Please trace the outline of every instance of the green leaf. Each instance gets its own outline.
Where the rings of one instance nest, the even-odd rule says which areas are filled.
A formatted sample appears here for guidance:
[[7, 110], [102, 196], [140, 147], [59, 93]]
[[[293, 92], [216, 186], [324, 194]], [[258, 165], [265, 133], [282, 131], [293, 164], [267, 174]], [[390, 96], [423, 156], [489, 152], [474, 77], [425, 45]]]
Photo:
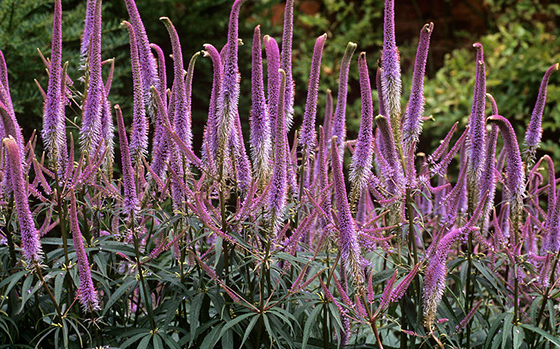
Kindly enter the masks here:
[[140, 342], [137, 348], [138, 349], [146, 349], [150, 343], [151, 339], [152, 339], [152, 335], [149, 333], [145, 335], [145, 336]]
[[492, 325], [487, 335], [485, 344], [484, 348], [486, 349], [490, 349], [493, 342], [494, 337], [496, 334], [503, 320], [508, 314], [509, 313], [502, 313], [494, 320]]
[[258, 316], [258, 314], [254, 313], [246, 313], [231, 320], [227, 322], [225, 326], [222, 329], [220, 336], [221, 337], [230, 329], [242, 321], [252, 316]]
[[210, 331], [204, 339], [200, 347], [200, 349], [213, 349], [220, 338], [220, 334], [223, 324], [219, 324]]
[[505, 349], [507, 344], [508, 344], [508, 339], [510, 339], [512, 334], [512, 328], [513, 326], [512, 321], [514, 316], [513, 313], [508, 313], [504, 320], [502, 331], [502, 338], [501, 349]]
[[560, 338], [541, 329], [532, 325], [526, 324], [521, 324], [520, 326], [524, 328], [537, 334], [538, 334], [557, 346], [558, 347], [560, 347]]
[[317, 318], [322, 308], [323, 307], [317, 306], [315, 306], [315, 307], [307, 319], [304, 328], [302, 344], [302, 349], [306, 349], [307, 343], [310, 337], [312, 328], [317, 322]]
[[4, 295], [7, 296], [8, 294], [14, 286], [27, 272], [27, 271], [23, 270], [25, 271], [20, 271], [11, 275], [5, 279], [0, 282], [0, 288], [4, 287], [5, 285], [9, 283], [9, 284], [5, 291]]
[[203, 293], [198, 293], [190, 303], [191, 304], [189, 316], [190, 328], [191, 340], [190, 342], [191, 346], [196, 336], [196, 330], [198, 327], [200, 310], [202, 306], [203, 301], [205, 294]]
[[105, 314], [110, 310], [111, 306], [121, 298], [126, 291], [134, 285], [134, 288], [137, 282], [135, 278], [131, 277], [124, 282], [111, 296], [109, 300], [106, 304], [103, 311], [103, 315], [107, 315]]
[[164, 349], [163, 342], [159, 334], [157, 334], [153, 336], [153, 343], [154, 349]]
[[251, 320], [245, 331], [242, 342], [241, 343], [240, 348], [243, 348], [243, 345], [249, 336], [257, 322], [259, 318], [259, 316], [256, 316], [251, 319]]

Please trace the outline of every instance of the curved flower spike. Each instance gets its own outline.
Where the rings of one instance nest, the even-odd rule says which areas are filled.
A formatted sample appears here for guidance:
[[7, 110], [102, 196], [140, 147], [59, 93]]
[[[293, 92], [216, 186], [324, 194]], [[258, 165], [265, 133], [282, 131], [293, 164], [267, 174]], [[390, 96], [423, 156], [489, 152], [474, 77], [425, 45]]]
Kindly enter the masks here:
[[284, 25], [282, 39], [282, 47], [280, 60], [281, 62], [280, 68], [286, 72], [285, 108], [286, 123], [286, 127], [289, 132], [293, 122], [294, 111], [293, 107], [294, 103], [295, 89], [292, 73], [292, 50], [293, 28], [293, 16], [294, 0], [287, 0], [286, 2], [284, 14]]
[[134, 178], [134, 171], [132, 165], [129, 148], [127, 136], [121, 110], [119, 105], [115, 105], [116, 116], [117, 120], [118, 129], [120, 144], [122, 165], [124, 194], [124, 202], [123, 207], [127, 214], [134, 214], [138, 207], [138, 200]]
[[133, 119], [132, 132], [130, 144], [130, 154], [133, 165], [135, 163], [141, 162], [141, 158], [145, 158], [147, 154], [148, 142], [148, 125], [146, 117], [146, 112], [144, 106], [144, 82], [142, 76], [142, 68], [140, 64], [136, 36], [134, 29], [130, 23], [124, 20], [122, 23], [127, 28], [130, 38], [131, 61], [133, 80]]
[[484, 115], [486, 95], [486, 83], [483, 47], [480, 43], [474, 43], [477, 52], [476, 59], [476, 73], [471, 114], [469, 120], [469, 132], [468, 153], [469, 181], [478, 185], [484, 157], [486, 132], [485, 118]]
[[[213, 77], [212, 88], [209, 105], [208, 118], [203, 141], [203, 145], [204, 153], [208, 153], [207, 157], [212, 157], [216, 156], [218, 146], [217, 131], [216, 126], [217, 128], [217, 108], [216, 104], [221, 88], [223, 76], [223, 66], [221, 61], [220, 54], [214, 46], [210, 44], [203, 44], [205, 50], [203, 54], [206, 58], [208, 55], [212, 61], [213, 71]], [[210, 163], [209, 158], [206, 162]]]
[[373, 151], [372, 145], [373, 137], [373, 107], [371, 87], [365, 51], [359, 55], [358, 61], [361, 97], [361, 119], [358, 137], [350, 168], [349, 178], [353, 185], [357, 193], [361, 192], [371, 175], [371, 171]]
[[425, 70], [429, 47], [431, 34], [434, 26], [432, 22], [424, 25], [420, 33], [420, 37], [415, 62], [411, 92], [409, 99], [408, 106], [404, 116], [403, 135], [403, 140], [406, 145], [418, 142], [418, 138], [422, 130], [422, 116], [424, 109], [425, 99], [423, 95], [423, 90]]
[[271, 171], [270, 165], [271, 149], [271, 129], [264, 91], [262, 60], [262, 49], [260, 28], [259, 24], [254, 31], [252, 53], [252, 109], [250, 115], [250, 127], [251, 131], [250, 135], [251, 151], [252, 158], [256, 175], [259, 181], [263, 181], [267, 179]]
[[529, 159], [533, 162], [536, 150], [539, 146], [542, 134], [542, 126], [541, 128], [543, 114], [546, 100], [548, 82], [551, 74], [555, 71], [559, 70], [560, 64], [556, 63], [548, 68], [542, 80], [539, 91], [536, 103], [532, 113], [531, 119], [526, 132], [525, 137], [526, 151]]
[[335, 192], [335, 197], [338, 214], [337, 213], [339, 233], [338, 240], [341, 256], [341, 261], [349, 266], [346, 269], [352, 281], [352, 283], [357, 289], [359, 294], [363, 292], [365, 278], [363, 270], [360, 247], [358, 242], [356, 230], [356, 224], [351, 215], [341, 164], [338, 158], [337, 140], [335, 135], [331, 142], [331, 159], [333, 171], [333, 176]]
[[32, 265], [40, 264], [43, 258], [43, 253], [39, 238], [39, 234], [37, 230], [29, 207], [28, 196], [26, 189], [27, 185], [23, 177], [22, 164], [20, 156], [20, 150], [16, 141], [13, 137], [9, 136], [9, 138], [4, 138], [3, 142], [7, 150], [8, 159], [11, 183], [9, 183], [14, 194], [14, 198], [16, 205], [17, 214], [20, 226], [23, 258]]
[[514, 223], [515, 239], [515, 244], [519, 243], [516, 224], [519, 223], [520, 217], [523, 207], [523, 200], [525, 188], [525, 177], [524, 166], [522, 162], [516, 136], [512, 126], [509, 121], [502, 116], [498, 115], [494, 115], [488, 118], [488, 122], [494, 123], [499, 127], [504, 143], [504, 148], [507, 155], [506, 172], [505, 186], [506, 188], [506, 199], [509, 201], [511, 210], [511, 218]]
[[398, 49], [396, 45], [394, 15], [394, 0], [386, 0], [384, 11], [384, 30], [383, 45], [381, 63], [381, 80], [382, 94], [384, 98], [384, 107], [388, 115], [394, 133], [397, 141], [399, 141], [401, 112], [400, 99], [402, 92], [401, 70], [400, 63], [400, 57]]
[[341, 64], [339, 78], [339, 87], [337, 101], [333, 123], [332, 136], [337, 136], [337, 146], [339, 153], [339, 161], [343, 162], [344, 144], [346, 137], [346, 127], [345, 123], [346, 115], [346, 111], [348, 80], [348, 73], [352, 57], [358, 45], [350, 41], [346, 48]]

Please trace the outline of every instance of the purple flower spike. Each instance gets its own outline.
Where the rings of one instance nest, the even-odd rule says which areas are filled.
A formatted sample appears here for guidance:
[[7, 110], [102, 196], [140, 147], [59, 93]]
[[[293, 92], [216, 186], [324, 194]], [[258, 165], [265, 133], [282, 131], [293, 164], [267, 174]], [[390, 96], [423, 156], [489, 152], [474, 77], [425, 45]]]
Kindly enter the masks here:
[[168, 113], [171, 123], [175, 126], [175, 130], [180, 137], [185, 140], [186, 132], [185, 128], [183, 127], [186, 123], [186, 107], [185, 91], [184, 68], [182, 50], [178, 35], [171, 21], [166, 17], [161, 17], [160, 19], [164, 24], [169, 34], [171, 40], [174, 72], [174, 77], [172, 87]]
[[365, 279], [363, 270], [361, 253], [357, 237], [356, 228], [356, 224], [350, 212], [342, 167], [338, 157], [337, 140], [333, 137], [331, 143], [331, 161], [332, 163], [336, 205], [338, 212], [338, 227], [339, 233], [338, 240], [341, 256], [341, 261], [348, 266], [346, 269], [352, 280], [352, 284], [358, 289], [358, 293], [362, 293]]
[[80, 53], [82, 61], [81, 69], [86, 70], [89, 65], [89, 55], [91, 37], [94, 29], [95, 14], [96, 6], [98, 0], [87, 0], [86, 7], [86, 11], [84, 31], [82, 37], [80, 48]]
[[192, 84], [194, 73], [194, 69], [196, 61], [198, 57], [202, 51], [197, 51], [191, 58], [189, 62], [185, 79], [185, 90], [186, 110], [185, 123], [183, 127], [185, 128], [186, 139], [185, 142], [191, 151], [192, 149], [192, 92]]
[[23, 256], [27, 262], [33, 265], [40, 264], [43, 257], [42, 249], [39, 238], [39, 233], [36, 228], [29, 206], [28, 197], [26, 190], [27, 185], [23, 177], [22, 165], [19, 146], [14, 138], [10, 136], [9, 138], [4, 138], [3, 142], [6, 147], [7, 151], [10, 175], [11, 183], [9, 183], [14, 194], [14, 198], [21, 232], [22, 250]]
[[93, 30], [90, 38], [89, 47], [89, 57], [88, 59], [90, 71], [89, 78], [89, 83], [87, 91], [87, 95], [83, 105], [82, 126], [80, 130], [80, 141], [81, 149], [84, 154], [92, 153], [99, 143], [100, 135], [103, 91], [104, 87], [102, 79], [101, 54], [101, 1], [96, 2]]
[[467, 185], [469, 193], [469, 207], [473, 207], [478, 198], [478, 195], [483, 162], [485, 158], [486, 132], [485, 117], [484, 113], [486, 97], [486, 85], [485, 68], [483, 52], [483, 46], [479, 43], [474, 43], [477, 52], [476, 61], [477, 65], [471, 113], [469, 120], [468, 153], [468, 183]]
[[230, 135], [235, 132], [235, 119], [238, 112], [238, 102], [240, 90], [240, 76], [238, 66], [238, 25], [240, 8], [244, 0], [236, 0], [233, 5], [230, 15], [228, 31], [227, 49], [225, 49], [225, 58], [223, 64], [224, 68], [224, 72], [222, 84], [217, 102], [217, 123], [219, 144], [218, 151], [218, 166], [222, 166], [224, 160], [224, 156]]
[[293, 108], [294, 104], [295, 87], [292, 75], [292, 51], [293, 29], [293, 16], [294, 0], [287, 0], [286, 2], [284, 14], [284, 24], [282, 40], [282, 48], [280, 60], [281, 60], [281, 64], [280, 68], [286, 72], [285, 108], [286, 121], [286, 125], [288, 132], [291, 127], [293, 122], [294, 110]]
[[277, 114], [275, 126], [275, 134], [274, 163], [269, 195], [269, 202], [271, 221], [274, 227], [274, 231], [276, 231], [283, 215], [286, 204], [287, 188], [287, 173], [288, 155], [286, 151], [288, 143], [284, 112], [285, 112], [284, 105], [286, 76], [284, 71], [280, 69], [279, 72], [281, 78], [280, 83], [280, 87], [278, 91], [278, 99]]
[[380, 141], [383, 146], [380, 150], [384, 160], [387, 164], [387, 166], [381, 166], [381, 171], [387, 182], [388, 186], [388, 191], [393, 194], [400, 192], [404, 186], [404, 179], [401, 164], [399, 160], [395, 143], [389, 122], [385, 116], [380, 115], [375, 118], [375, 121], [379, 131]]
[[418, 138], [422, 130], [422, 116], [424, 109], [425, 99], [423, 95], [423, 90], [425, 70], [429, 47], [431, 34], [433, 31], [434, 23], [424, 24], [420, 34], [414, 69], [412, 86], [407, 109], [405, 112], [403, 130], [403, 140], [407, 145], [418, 142]]
[[51, 164], [57, 167], [58, 172], [64, 171], [66, 156], [66, 145], [65, 122], [64, 108], [66, 99], [65, 95], [61, 90], [66, 88], [62, 84], [62, 69], [61, 62], [62, 40], [62, 15], [61, 0], [55, 1], [55, 10], [53, 28], [53, 34], [51, 60], [47, 93], [47, 97], [44, 105], [42, 138]]
[[332, 137], [333, 112], [333, 101], [332, 92], [329, 88], [326, 93], [326, 99], [325, 112], [323, 124], [324, 131], [326, 136], [328, 137]]
[[[156, 44], [150, 44], [150, 47], [156, 52], [157, 62], [157, 68], [158, 74], [159, 86], [152, 85], [149, 87], [153, 86], [157, 89], [161, 97], [166, 111], [167, 107], [167, 79], [165, 59], [166, 59], [165, 55], [161, 47]], [[152, 96], [149, 97], [152, 98]]]
[[134, 0], [125, 0], [126, 5], [135, 34], [137, 41], [137, 48], [139, 55], [143, 84], [144, 101], [150, 120], [154, 121], [155, 117], [155, 106], [151, 98], [150, 87], [154, 85], [157, 89], [160, 84], [159, 76], [157, 71], [155, 59], [150, 49], [150, 44], [145, 29]]
[[539, 146], [542, 134], [542, 126], [541, 128], [543, 114], [546, 100], [548, 82], [551, 74], [555, 71], [559, 70], [560, 65], [557, 63], [547, 69], [542, 80], [539, 91], [536, 103], [532, 113], [531, 119], [526, 132], [525, 138], [526, 150], [529, 159], [533, 162], [536, 150]]
[[[276, 116], [278, 112], [278, 102], [279, 96], [278, 92], [280, 88], [280, 75], [278, 72], [280, 68], [280, 57], [278, 45], [275, 39], [267, 35], [263, 37], [267, 59], [268, 91], [268, 108], [271, 126], [276, 125]], [[271, 138], [273, 147], [277, 144], [275, 138], [276, 132], [272, 132]]]
[[[309, 160], [315, 149], [315, 125], [317, 109], [318, 94], [321, 63], [323, 49], [327, 34], [324, 34], [316, 39], [311, 67], [306, 105], [303, 117], [303, 122], [301, 130], [299, 134], [299, 143], [302, 148], [302, 160], [308, 162], [303, 164], [306, 170], [304, 171], [309, 171]], [[306, 184], [308, 182], [306, 178], [303, 178]]]
[[[515, 133], [509, 121], [500, 115], [494, 115], [488, 118], [489, 122], [497, 124], [500, 130], [504, 144], [504, 148], [507, 155], [506, 172], [505, 187], [506, 185], [506, 197], [510, 204], [511, 214], [510, 216], [513, 222], [519, 222], [520, 217], [523, 206], [523, 200], [525, 188], [525, 174]], [[514, 226], [514, 232], [518, 228]], [[517, 240], [514, 242], [517, 244]]]
[[[376, 73], [376, 87], [378, 95], [379, 115], [388, 115], [387, 111], [385, 107], [385, 98], [383, 94], [382, 84], [381, 83], [382, 69], [378, 66]], [[381, 60], [382, 58], [382, 53], [380, 59]]]
[[77, 213], [77, 205], [74, 190], [71, 188], [70, 195], [70, 222], [74, 247], [76, 255], [78, 267], [78, 273], [80, 282], [78, 290], [78, 298], [83, 310], [87, 312], [91, 312], [96, 310], [100, 310], [98, 294], [94, 287], [91, 275], [91, 269], [83, 242], [83, 237], [80, 231]]
[[159, 178], [164, 176], [166, 168], [166, 162], [169, 156], [169, 146], [170, 146], [165, 128], [164, 121], [167, 116], [165, 106], [161, 96], [155, 86], [151, 86], [151, 91], [154, 95], [153, 99], [156, 105], [156, 120], [155, 141], [152, 154], [152, 161], [150, 167]]
[[346, 48], [341, 64], [339, 78], [339, 88], [333, 124], [332, 135], [337, 137], [337, 146], [339, 153], [339, 161], [343, 162], [344, 144], [346, 137], [346, 127], [345, 123], [346, 113], [347, 91], [348, 79], [348, 75], [351, 59], [358, 45], [350, 41]]
[[487, 93], [486, 92], [486, 97], [490, 100], [492, 109], [492, 115], [499, 115], [497, 104], [494, 98], [491, 94]]
[[134, 171], [132, 165], [127, 136], [121, 110], [119, 105], [115, 105], [121, 153], [122, 167], [124, 190], [124, 202], [123, 207], [126, 213], [133, 215], [138, 208], [138, 201], [134, 177]]
[[2, 51], [0, 49], [0, 83], [4, 85], [7, 91], [8, 89], [9, 91], [8, 72], [6, 62]]
[[129, 34], [130, 40], [131, 60], [133, 80], [133, 119], [132, 132], [130, 144], [130, 154], [133, 164], [136, 163], [141, 162], [141, 158], [145, 158], [147, 154], [148, 142], [148, 125], [146, 117], [146, 112], [144, 108], [144, 92], [142, 73], [142, 68], [140, 64], [136, 36], [134, 29], [130, 23], [126, 21], [121, 22], [127, 29]]
[[401, 69], [400, 64], [400, 55], [396, 44], [394, 18], [394, 0], [386, 0], [384, 12], [384, 33], [382, 54], [381, 63], [381, 86], [385, 111], [389, 115], [385, 115], [390, 119], [393, 132], [397, 135], [396, 140], [399, 141], [401, 109], [400, 103], [400, 99], [402, 92]]
[[251, 153], [256, 175], [259, 181], [266, 181], [271, 171], [270, 165], [271, 147], [271, 134], [270, 122], [264, 92], [262, 58], [262, 51], [260, 25], [254, 29], [252, 53], [252, 109], [250, 115], [250, 122], [251, 132], [250, 137], [251, 149]]
[[486, 150], [486, 156], [484, 162], [484, 170], [481, 177], [481, 193], [488, 192], [488, 198], [484, 210], [482, 220], [483, 218], [483, 223], [482, 227], [483, 231], [488, 231], [490, 219], [490, 214], [494, 206], [495, 191], [497, 183], [496, 168], [495, 157], [498, 134], [498, 126], [493, 125], [488, 136]]
[[[223, 68], [219, 52], [217, 50], [212, 44], [205, 44], [204, 47], [206, 51], [204, 55], [207, 55], [211, 58], [213, 67], [213, 81], [210, 99], [208, 117], [205, 133], [203, 149], [209, 149], [207, 157], [212, 157], [216, 156], [218, 147], [217, 130], [217, 108], [216, 104], [220, 91], [223, 78]], [[208, 163], [210, 159], [206, 159]]]
[[[556, 193], [556, 202], [552, 209], [548, 209], [547, 218], [547, 230], [543, 237], [541, 254], [543, 255], [550, 252], [550, 253], [555, 254], [560, 250], [560, 200], [557, 198], [560, 197], [560, 189]], [[549, 215], [551, 219], [548, 219]]]
[[350, 171], [349, 178], [355, 188], [360, 192], [371, 175], [371, 171], [373, 150], [372, 146], [373, 134], [373, 107], [371, 87], [367, 64], [366, 55], [363, 51], [359, 56], [358, 60], [360, 81], [361, 99], [362, 103], [361, 108], [361, 119], [359, 132], [355, 150], [350, 167]]

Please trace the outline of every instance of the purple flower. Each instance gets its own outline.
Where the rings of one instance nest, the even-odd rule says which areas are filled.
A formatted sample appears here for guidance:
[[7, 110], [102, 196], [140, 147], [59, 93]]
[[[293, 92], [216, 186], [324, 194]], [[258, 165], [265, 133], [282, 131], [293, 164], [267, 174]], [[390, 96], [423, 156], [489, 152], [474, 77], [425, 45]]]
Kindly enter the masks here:
[[479, 193], [480, 179], [483, 162], [485, 158], [486, 132], [485, 115], [484, 115], [486, 96], [486, 83], [484, 57], [483, 48], [480, 43], [474, 43], [477, 52], [476, 59], [476, 72], [472, 106], [469, 122], [468, 151], [468, 168], [467, 185], [469, 196], [469, 207], [472, 209], [478, 199]]
[[[86, 69], [89, 65], [89, 55], [91, 37], [94, 29], [94, 25], [96, 9], [96, 5], [99, 0], [87, 0], [86, 7], [86, 11], [84, 31], [82, 37], [80, 48], [80, 53], [82, 61], [81, 69]], [[56, 7], [55, 12], [56, 14]], [[52, 57], [51, 60], [52, 63]]]
[[379, 140], [382, 145], [380, 152], [382, 159], [378, 159], [378, 164], [379, 162], [381, 172], [387, 184], [387, 188], [388, 192], [394, 195], [400, 193], [404, 188], [404, 180], [402, 167], [398, 157], [397, 150], [389, 122], [385, 116], [379, 115], [375, 119], [379, 131], [378, 136]]
[[9, 89], [8, 72], [6, 63], [5, 58], [2, 51], [0, 49], [0, 83], [3, 84], [7, 91]]
[[305, 170], [305, 176], [303, 179], [306, 188], [308, 184], [309, 168], [309, 160], [315, 149], [315, 122], [316, 118], [321, 62], [323, 49], [327, 34], [324, 34], [316, 39], [311, 67], [306, 104], [303, 119], [302, 127], [299, 136], [299, 143], [302, 149], [302, 159]]
[[250, 137], [251, 149], [251, 153], [256, 175], [259, 181], [266, 181], [270, 175], [271, 140], [271, 130], [269, 117], [264, 92], [262, 58], [262, 50], [260, 28], [259, 24], [254, 31], [252, 53], [252, 109], [250, 115], [250, 122], [251, 132]]
[[165, 162], [167, 161], [169, 154], [168, 150], [169, 144], [167, 137], [165, 137], [166, 133], [163, 122], [163, 115], [167, 116], [167, 84], [166, 75], [165, 56], [161, 48], [155, 44], [150, 44], [151, 48], [156, 52], [158, 67], [159, 80], [160, 84], [158, 88], [151, 86], [151, 93], [154, 95], [149, 98], [155, 103], [156, 110], [155, 119], [154, 141], [152, 146], [151, 167], [156, 174], [160, 178], [164, 175], [166, 168]]
[[132, 165], [127, 136], [121, 110], [119, 105], [115, 105], [121, 153], [124, 194], [124, 202], [123, 207], [126, 213], [130, 214], [134, 214], [138, 208], [138, 200], [134, 178], [134, 171]]
[[403, 137], [405, 144], [410, 144], [418, 142], [418, 137], [422, 130], [422, 115], [424, 108], [425, 99], [423, 95], [423, 88], [426, 62], [427, 60], [431, 34], [433, 31], [433, 23], [429, 23], [424, 25], [420, 33], [419, 41], [414, 68], [412, 86], [407, 109], [404, 116]]
[[402, 92], [401, 71], [400, 64], [400, 57], [395, 38], [394, 11], [394, 0], [386, 0], [384, 12], [384, 30], [383, 45], [381, 63], [381, 84], [384, 107], [391, 124], [393, 132], [397, 136], [395, 140], [399, 140], [401, 110], [400, 103], [400, 99]]
[[82, 117], [82, 126], [80, 130], [80, 142], [82, 152], [86, 154], [93, 152], [99, 143], [100, 135], [103, 90], [104, 88], [102, 79], [101, 58], [101, 2], [96, 2], [93, 30], [90, 38], [88, 54], [89, 54], [88, 60], [90, 69], [89, 80], [87, 91], [87, 95], [82, 108], [83, 112]]
[[336, 107], [334, 116], [332, 132], [331, 136], [336, 136], [337, 141], [338, 155], [339, 161], [343, 162], [344, 144], [346, 137], [346, 132], [345, 119], [347, 96], [348, 75], [351, 59], [358, 45], [350, 41], [347, 46], [341, 63], [339, 79], [339, 88]]
[[284, 23], [282, 39], [282, 47], [280, 60], [281, 62], [280, 68], [286, 72], [285, 106], [286, 125], [288, 132], [291, 127], [293, 122], [294, 108], [293, 110], [295, 89], [292, 73], [292, 49], [293, 27], [293, 14], [294, 0], [287, 0], [286, 2], [284, 14]]
[[[506, 196], [506, 200], [509, 202], [511, 211], [510, 216], [514, 224], [519, 223], [521, 214], [523, 207], [523, 200], [525, 189], [525, 174], [515, 133], [509, 121], [500, 115], [494, 115], [488, 118], [489, 122], [494, 123], [498, 126], [504, 142], [504, 148], [507, 155], [505, 186]], [[517, 231], [517, 227], [514, 225], [514, 231]], [[517, 233], [515, 243], [517, 243]]]
[[133, 119], [132, 132], [130, 144], [130, 155], [133, 163], [141, 162], [141, 158], [145, 158], [147, 154], [148, 142], [148, 123], [146, 117], [146, 112], [144, 108], [144, 91], [142, 73], [142, 68], [140, 64], [138, 52], [138, 46], [136, 40], [136, 35], [133, 27], [128, 21], [123, 21], [122, 24], [126, 26], [130, 37], [131, 60], [133, 80]]
[[17, 214], [19, 222], [21, 235], [21, 244], [23, 256], [27, 262], [33, 265], [40, 264], [43, 258], [43, 253], [39, 238], [39, 234], [37, 230], [29, 207], [28, 196], [26, 189], [27, 185], [23, 177], [22, 164], [20, 156], [20, 150], [16, 140], [10, 136], [3, 140], [5, 146], [7, 150], [7, 159], [9, 164], [8, 168], [10, 181], [8, 184], [11, 188], [14, 194], [14, 198], [16, 205]]
[[360, 82], [361, 100], [362, 104], [361, 109], [361, 119], [358, 137], [350, 168], [350, 173], [349, 178], [355, 189], [361, 192], [371, 175], [371, 171], [373, 150], [372, 146], [373, 134], [373, 106], [371, 90], [371, 85], [368, 70], [365, 51], [359, 55], [358, 61]]
[[159, 89], [160, 82], [158, 73], [156, 67], [156, 61], [150, 50], [150, 44], [145, 29], [134, 0], [124, 0], [130, 17], [130, 21], [134, 30], [137, 41], [137, 50], [139, 54], [143, 85], [144, 101], [149, 117], [153, 122], [155, 118], [155, 113], [153, 100], [151, 100], [150, 87], [154, 86]]
[[356, 230], [356, 224], [351, 215], [349, 207], [348, 200], [341, 163], [338, 157], [337, 140], [333, 137], [331, 143], [331, 160], [333, 171], [333, 178], [334, 184], [336, 205], [337, 209], [338, 227], [339, 232], [338, 241], [341, 257], [341, 261], [348, 266], [347, 270], [354, 286], [358, 289], [358, 293], [362, 292], [365, 278], [362, 264], [360, 248], [358, 242]]
[[278, 95], [277, 116], [275, 120], [275, 134], [274, 163], [273, 170], [269, 192], [269, 202], [271, 221], [272, 222], [275, 232], [283, 216], [286, 203], [287, 187], [287, 172], [288, 154], [286, 153], [287, 141], [287, 134], [284, 115], [285, 91], [286, 76], [284, 71], [280, 69], [279, 73], [281, 77]]
[[66, 150], [65, 117], [64, 110], [66, 99], [63, 90], [65, 90], [65, 83], [63, 86], [62, 77], [61, 55], [62, 47], [62, 15], [61, 0], [56, 0], [55, 5], [53, 31], [52, 48], [47, 95], [44, 106], [43, 121], [43, 128], [41, 135], [50, 161], [56, 167], [59, 174], [63, 173], [66, 160]]
[[532, 113], [531, 119], [525, 134], [525, 143], [527, 147], [526, 151], [528, 154], [529, 159], [533, 160], [536, 150], [539, 146], [542, 134], [542, 119], [547, 93], [547, 88], [550, 75], [555, 71], [559, 70], [560, 65], [557, 63], [547, 69], [542, 80], [539, 91], [536, 103]]
[[488, 198], [484, 210], [482, 220], [483, 218], [483, 223], [482, 227], [483, 231], [487, 231], [489, 226], [490, 214], [494, 206], [495, 191], [497, 183], [496, 168], [495, 157], [498, 134], [498, 128], [496, 125], [492, 125], [491, 130], [487, 138], [486, 155], [484, 162], [484, 169], [481, 178], [481, 193], [488, 192]]
[[[263, 41], [264, 42], [267, 60], [267, 71], [268, 81], [267, 85], [268, 89], [267, 92], [268, 96], [268, 106], [271, 128], [276, 128], [276, 117], [278, 110], [278, 93], [280, 86], [280, 75], [278, 72], [280, 68], [280, 57], [278, 45], [275, 39], [265, 34]], [[271, 138], [273, 147], [275, 146], [276, 142], [275, 138], [276, 132], [272, 132]]]
[[212, 162], [214, 156], [216, 156], [218, 147], [217, 130], [217, 114], [216, 116], [217, 109], [216, 105], [223, 78], [223, 68], [219, 52], [217, 50], [212, 44], [204, 44], [205, 51], [204, 55], [211, 57], [213, 68], [213, 80], [209, 106], [208, 119], [204, 135], [203, 148], [207, 163]]
[[85, 249], [82, 235], [79, 228], [79, 223], [77, 215], [77, 205], [74, 190], [71, 188], [70, 202], [70, 223], [72, 234], [73, 242], [77, 260], [79, 278], [80, 282], [78, 290], [78, 294], [79, 301], [84, 311], [89, 312], [100, 310], [98, 294], [93, 284], [89, 262]]

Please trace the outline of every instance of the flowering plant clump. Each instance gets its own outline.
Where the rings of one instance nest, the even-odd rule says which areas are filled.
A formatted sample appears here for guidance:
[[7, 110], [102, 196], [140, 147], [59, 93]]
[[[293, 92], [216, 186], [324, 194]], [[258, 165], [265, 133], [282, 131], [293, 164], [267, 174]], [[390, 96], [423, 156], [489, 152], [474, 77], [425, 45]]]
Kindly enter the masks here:
[[[150, 42], [134, 0], [125, 0], [130, 19], [121, 23], [129, 36], [133, 86], [131, 118], [110, 101], [114, 60], [102, 57], [102, 0], [88, 0], [79, 62], [63, 63], [61, 0], [55, 0], [51, 59], [44, 59], [49, 78], [44, 96], [43, 129], [24, 140], [13, 106], [9, 84], [9, 70], [0, 51], [1, 216], [0, 247], [0, 343], [7, 347], [122, 348], [374, 348], [546, 348], [560, 345], [558, 300], [560, 293], [560, 201], [553, 159], [549, 156], [538, 157], [549, 77], [559, 68], [558, 62], [546, 70], [521, 148], [511, 123], [498, 113], [498, 103], [487, 93], [483, 45], [474, 44], [476, 82], [468, 128], [459, 131], [456, 123], [437, 147], [423, 154], [416, 149], [425, 119], [423, 85], [433, 23], [421, 27], [408, 104], [401, 105], [402, 83], [399, 51], [395, 43], [394, 0], [385, 0], [383, 46], [377, 71], [364, 52], [354, 55], [359, 44], [349, 42], [342, 59], [336, 103], [328, 90], [322, 126], [317, 125], [322, 60], [339, 59], [322, 55], [330, 40], [325, 33], [316, 39], [310, 68], [308, 90], [301, 125], [297, 125], [292, 69], [293, 1], [286, 1], [283, 37], [262, 36], [257, 24], [252, 40], [251, 115], [239, 113], [240, 86], [238, 29], [244, 0], [233, 1], [225, 47], [217, 48], [208, 42], [184, 64], [180, 35], [168, 17], [160, 18], [172, 44], [172, 81], [168, 84], [164, 50]], [[200, 149], [192, 140], [192, 91], [200, 88], [193, 79], [196, 60], [207, 56], [212, 62], [213, 75], [207, 121]], [[346, 139], [346, 109], [350, 69], [358, 70], [362, 118], [357, 139]], [[79, 64], [81, 77], [68, 75], [68, 64]], [[379, 95], [377, 107], [371, 98], [373, 77]], [[38, 140], [45, 148], [43, 155], [36, 150]]]

